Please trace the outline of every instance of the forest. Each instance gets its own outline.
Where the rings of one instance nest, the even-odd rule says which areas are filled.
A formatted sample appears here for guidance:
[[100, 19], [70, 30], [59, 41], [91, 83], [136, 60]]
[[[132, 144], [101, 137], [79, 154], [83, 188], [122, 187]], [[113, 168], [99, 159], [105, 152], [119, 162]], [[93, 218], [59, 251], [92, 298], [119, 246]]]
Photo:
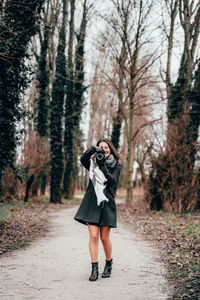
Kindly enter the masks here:
[[[0, 254], [25, 243], [21, 233], [27, 236], [37, 234], [37, 225], [29, 224], [32, 217], [42, 218], [44, 212], [33, 203], [45, 202], [54, 208], [83, 195], [88, 181], [88, 174], [80, 162], [80, 156], [84, 151], [103, 137], [110, 139], [119, 153], [120, 161], [123, 167], [117, 190], [116, 198], [124, 203], [123, 207], [118, 206], [119, 214], [130, 224], [134, 223], [148, 235], [162, 244], [163, 260], [168, 263], [179, 292], [174, 292], [174, 299], [199, 299], [200, 262], [199, 251], [200, 221], [199, 217], [200, 205], [200, 27], [200, 5], [199, 0], [10, 0], [0, 0], [0, 243]], [[3, 208], [18, 204], [14, 223], [2, 222]], [[22, 217], [27, 207], [28, 213], [24, 220]], [[23, 225], [17, 228], [16, 221]], [[14, 241], [11, 247], [11, 236]]]
[[28, 201], [29, 197], [48, 194], [51, 202], [58, 203], [63, 198], [72, 198], [76, 190], [84, 190], [87, 179], [79, 161], [80, 154], [102, 136], [110, 138], [120, 154], [121, 161], [124, 167], [119, 187], [124, 191], [127, 206], [134, 205], [134, 189], [140, 190], [140, 198], [145, 208], [171, 210], [179, 213], [200, 208], [199, 128], [200, 118], [200, 51], [199, 46], [200, 6], [198, 1], [174, 0], [147, 1], [119, 0], [102, 1], [78, 0], [53, 0], [27, 1], [1, 1], [0, 12], [1, 16], [0, 85], [0, 193], [2, 202], [18, 199]]

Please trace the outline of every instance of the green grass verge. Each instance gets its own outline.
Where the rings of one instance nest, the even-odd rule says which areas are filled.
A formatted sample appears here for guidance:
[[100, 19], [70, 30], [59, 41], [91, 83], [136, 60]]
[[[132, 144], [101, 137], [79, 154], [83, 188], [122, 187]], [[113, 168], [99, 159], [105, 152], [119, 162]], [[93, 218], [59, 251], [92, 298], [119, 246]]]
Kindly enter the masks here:
[[61, 201], [63, 203], [79, 203], [80, 202], [80, 198], [76, 198], [70, 199], [62, 198]]
[[24, 202], [10, 202], [8, 203], [0, 203], [0, 222], [2, 222], [7, 218], [11, 216], [11, 210], [15, 207], [21, 207], [27, 204], [23, 203]]
[[[47, 204], [45, 203], [50, 203], [50, 201], [49, 197], [45, 196], [41, 196], [41, 197], [34, 198], [34, 202], [36, 203]], [[80, 202], [80, 198], [76, 198], [76, 196], [73, 196], [75, 197], [71, 199], [61, 198], [61, 202], [64, 203], [78, 203]], [[29, 202], [30, 203], [32, 202], [30, 197]]]

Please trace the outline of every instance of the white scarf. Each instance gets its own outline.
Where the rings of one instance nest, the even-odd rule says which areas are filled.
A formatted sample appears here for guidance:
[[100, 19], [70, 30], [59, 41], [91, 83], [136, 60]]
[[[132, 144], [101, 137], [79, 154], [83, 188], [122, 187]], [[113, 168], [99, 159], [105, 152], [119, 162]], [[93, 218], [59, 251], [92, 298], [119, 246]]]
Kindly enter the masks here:
[[96, 162], [96, 160], [90, 159], [90, 165], [89, 176], [93, 184], [94, 189], [97, 197], [97, 203], [98, 207], [103, 201], [109, 201], [105, 195], [104, 192], [104, 188], [105, 190], [107, 180], [103, 173], [99, 168], [99, 167]]

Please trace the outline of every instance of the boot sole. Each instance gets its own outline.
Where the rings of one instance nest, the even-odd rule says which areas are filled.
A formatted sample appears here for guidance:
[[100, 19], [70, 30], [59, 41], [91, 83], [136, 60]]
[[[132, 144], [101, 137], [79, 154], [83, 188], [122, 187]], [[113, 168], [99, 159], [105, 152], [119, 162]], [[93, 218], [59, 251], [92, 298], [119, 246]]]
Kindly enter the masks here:
[[106, 275], [108, 276], [105, 275], [100, 276], [103, 278], [108, 278], [112, 275]]
[[89, 281], [97, 281], [98, 279], [99, 278], [95, 279], [89, 279]]

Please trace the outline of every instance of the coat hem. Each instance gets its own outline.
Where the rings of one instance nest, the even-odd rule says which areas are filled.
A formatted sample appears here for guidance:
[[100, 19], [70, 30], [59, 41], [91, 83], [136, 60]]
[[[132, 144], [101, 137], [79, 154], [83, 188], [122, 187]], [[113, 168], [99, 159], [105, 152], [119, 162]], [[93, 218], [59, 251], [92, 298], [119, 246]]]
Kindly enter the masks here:
[[97, 223], [93, 222], [92, 222], [88, 220], [87, 221], [82, 219], [76, 218], [74, 218], [74, 220], [80, 223], [82, 223], [82, 224], [87, 226], [89, 224], [87, 223], [92, 223], [97, 226], [101, 227], [104, 226], [108, 226], [112, 228], [117, 228], [117, 225], [102, 224]]

